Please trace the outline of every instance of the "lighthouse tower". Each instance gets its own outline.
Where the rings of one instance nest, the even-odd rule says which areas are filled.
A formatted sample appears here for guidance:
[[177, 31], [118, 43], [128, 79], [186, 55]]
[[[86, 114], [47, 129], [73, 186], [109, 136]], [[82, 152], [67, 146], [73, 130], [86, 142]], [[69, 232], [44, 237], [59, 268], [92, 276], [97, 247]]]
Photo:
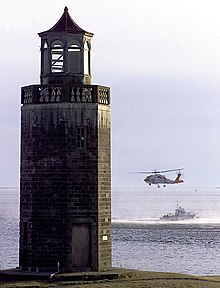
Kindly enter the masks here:
[[50, 29], [39, 34], [41, 41], [41, 67], [40, 84], [26, 86], [21, 88], [21, 146], [20, 187], [20, 232], [19, 265], [21, 270], [36, 271], [54, 271], [58, 269], [62, 271], [99, 271], [111, 268], [111, 170], [110, 147], [110, 91], [109, 87], [91, 84], [91, 41], [93, 34], [82, 29], [73, 20], [65, 7], [63, 14], [57, 23]]

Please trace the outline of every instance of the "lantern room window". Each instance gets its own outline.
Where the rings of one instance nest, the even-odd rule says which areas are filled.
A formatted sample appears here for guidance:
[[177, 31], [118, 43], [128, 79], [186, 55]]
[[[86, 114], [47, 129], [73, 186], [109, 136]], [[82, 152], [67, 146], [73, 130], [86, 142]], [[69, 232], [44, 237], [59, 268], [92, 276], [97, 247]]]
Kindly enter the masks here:
[[42, 74], [45, 74], [49, 72], [49, 68], [48, 53], [48, 46], [46, 41], [43, 42], [42, 55], [42, 59], [43, 63], [42, 68]]
[[81, 71], [80, 66], [81, 68], [80, 61], [80, 56], [81, 52], [80, 45], [76, 42], [77, 43], [72, 43], [68, 48], [68, 71], [71, 73], [80, 73]]
[[58, 40], [57, 40], [53, 42], [51, 48], [51, 72], [54, 73], [58, 73], [63, 72], [64, 60], [64, 50], [62, 42]]

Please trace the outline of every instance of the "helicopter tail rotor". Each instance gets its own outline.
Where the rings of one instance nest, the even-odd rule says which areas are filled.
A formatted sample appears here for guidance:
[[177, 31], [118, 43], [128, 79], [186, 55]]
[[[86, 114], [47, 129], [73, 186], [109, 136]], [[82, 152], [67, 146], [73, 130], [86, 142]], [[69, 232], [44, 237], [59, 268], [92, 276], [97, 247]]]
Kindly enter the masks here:
[[183, 179], [180, 179], [181, 175], [182, 177], [182, 172], [178, 171], [177, 172], [177, 176], [175, 180], [174, 179], [174, 183], [183, 183], [184, 182]]

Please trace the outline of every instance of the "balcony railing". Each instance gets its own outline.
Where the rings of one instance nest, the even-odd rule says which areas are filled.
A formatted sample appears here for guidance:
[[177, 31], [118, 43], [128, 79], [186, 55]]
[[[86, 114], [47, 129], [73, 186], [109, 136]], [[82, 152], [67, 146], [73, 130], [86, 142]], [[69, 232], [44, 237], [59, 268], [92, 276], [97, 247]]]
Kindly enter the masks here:
[[30, 85], [21, 88], [21, 104], [25, 105], [30, 104], [39, 104], [67, 102], [80, 103], [97, 103], [105, 105], [110, 105], [110, 88], [108, 87], [97, 85], [89, 85], [77, 86], [71, 85], [67, 86], [57, 85]]

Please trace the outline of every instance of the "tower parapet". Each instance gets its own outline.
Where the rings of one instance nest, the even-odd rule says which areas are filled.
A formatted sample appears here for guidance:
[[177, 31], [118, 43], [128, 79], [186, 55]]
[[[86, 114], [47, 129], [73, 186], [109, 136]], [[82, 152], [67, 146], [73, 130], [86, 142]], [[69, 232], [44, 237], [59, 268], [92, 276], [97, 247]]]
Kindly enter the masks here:
[[55, 85], [51, 84], [45, 85], [31, 85], [25, 86], [21, 88], [21, 104], [32, 104], [53, 103], [57, 103], [68, 102], [75, 103], [73, 102], [82, 103], [94, 103], [106, 105], [110, 105], [110, 88], [105, 86], [97, 85], [74, 85], [70, 83], [68, 86], [64, 85]]

